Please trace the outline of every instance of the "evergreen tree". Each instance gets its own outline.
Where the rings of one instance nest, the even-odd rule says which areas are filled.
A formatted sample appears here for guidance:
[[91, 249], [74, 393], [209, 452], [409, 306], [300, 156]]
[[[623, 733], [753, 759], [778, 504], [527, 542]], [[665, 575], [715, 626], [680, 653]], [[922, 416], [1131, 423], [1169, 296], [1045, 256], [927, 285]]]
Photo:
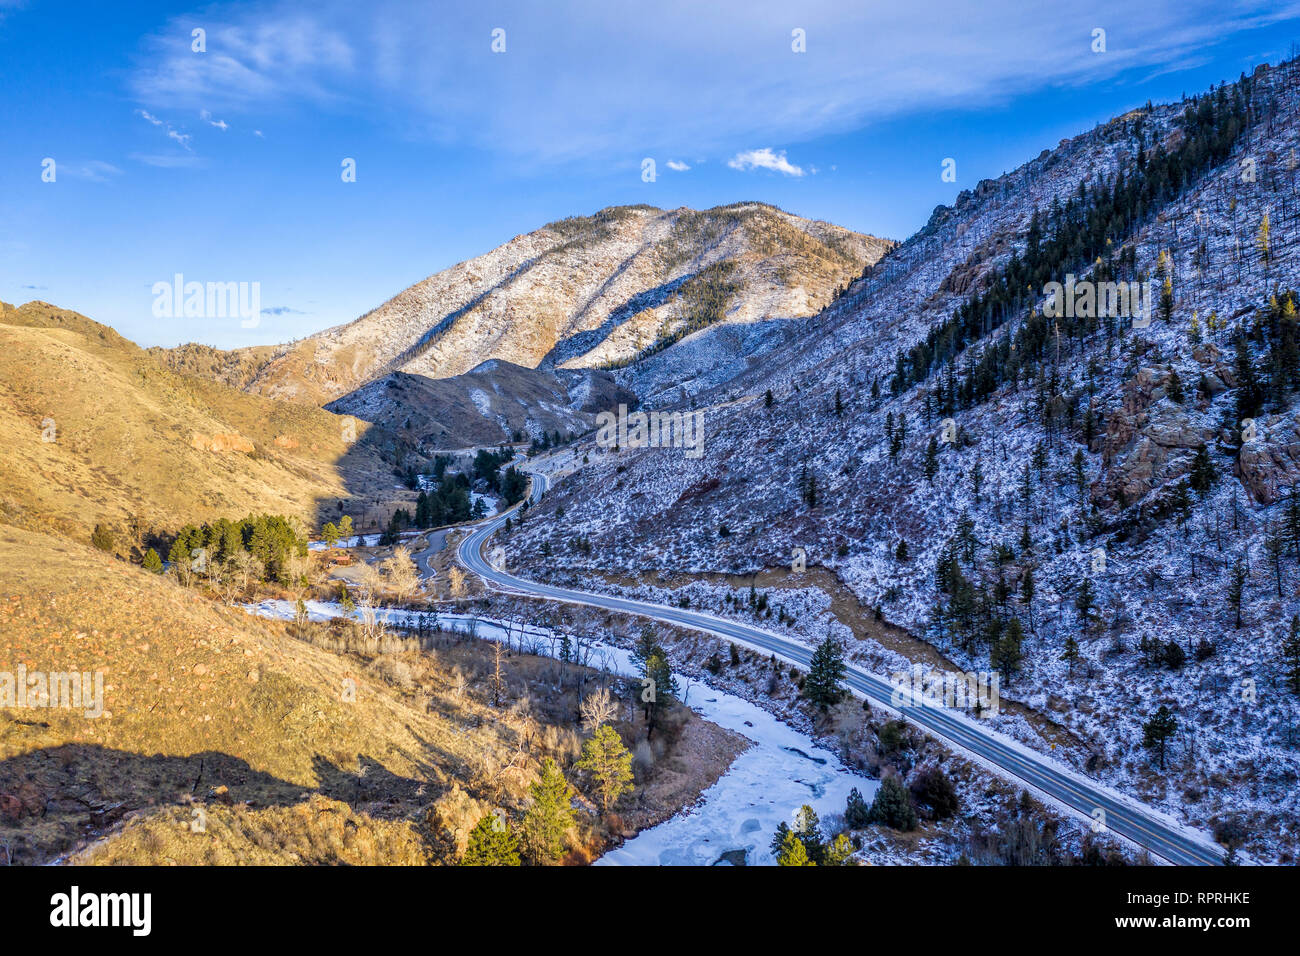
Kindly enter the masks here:
[[938, 470], [938, 447], [936, 439], [932, 436], [929, 441], [925, 455], [923, 470], [924, 475], [928, 483], [933, 486], [935, 477]]
[[1095, 593], [1091, 580], [1085, 576], [1081, 580], [1074, 604], [1078, 612], [1082, 632], [1086, 633], [1090, 628], [1095, 612]]
[[1234, 408], [1236, 419], [1232, 424], [1234, 434], [1239, 434], [1244, 420], [1256, 418], [1263, 403], [1265, 395], [1256, 373], [1248, 342], [1244, 335], [1238, 334], [1235, 340], [1234, 369], [1237, 387]]
[[1163, 771], [1166, 742], [1177, 730], [1177, 719], [1163, 703], [1149, 721], [1143, 724], [1143, 746], [1149, 750], [1158, 750], [1161, 770]]
[[149, 548], [146, 552], [143, 559], [143, 568], [147, 571], [157, 574], [163, 573], [163, 564], [157, 551], [153, 548]]
[[791, 831], [787, 830], [777, 851], [776, 856], [778, 866], [815, 866], [816, 864], [809, 859], [803, 842]]
[[114, 552], [115, 542], [115, 536], [109, 527], [104, 524], [100, 523], [95, 525], [92, 532], [91, 541], [92, 545], [99, 550], [110, 553]]
[[764, 404], [766, 408], [771, 408], [774, 403], [774, 396], [770, 388], [765, 391]]
[[1007, 682], [1010, 683], [1011, 678], [1019, 669], [1022, 659], [1022, 650], [1023, 634], [1019, 620], [1013, 617], [1008, 624], [1005, 632], [990, 652], [991, 662], [994, 667], [1005, 675]]
[[1077, 640], [1071, 636], [1067, 636], [1062, 654], [1061, 659], [1067, 662], [1070, 676], [1073, 674], [1073, 668], [1080, 658], [1080, 650]]
[[1034, 627], [1033, 620], [1033, 601], [1035, 593], [1035, 584], [1032, 565], [1027, 565], [1022, 576], [1020, 591], [1020, 600], [1025, 607], [1029, 616], [1031, 631]]
[[819, 866], [823, 861], [824, 846], [822, 837], [819, 817], [810, 805], [805, 804], [801, 806], [792, 823], [791, 830], [804, 846], [808, 859]]
[[826, 638], [817, 648], [812, 657], [809, 671], [804, 687], [803, 696], [824, 712], [831, 706], [839, 702], [845, 692], [839, 686], [846, 672], [843, 656], [843, 650], [839, 643], [832, 638]]
[[524, 816], [522, 826], [524, 841], [533, 862], [544, 865], [557, 863], [563, 853], [566, 835], [574, 823], [574, 812], [570, 804], [574, 792], [552, 757], [547, 757], [543, 763], [539, 780], [529, 786], [529, 791], [532, 801]]
[[891, 774], [883, 777], [869, 813], [871, 823], [880, 823], [900, 831], [911, 831], [917, 827], [917, 816], [909, 792], [897, 777]]
[[1206, 445], [1202, 444], [1196, 451], [1191, 468], [1190, 481], [1191, 488], [1203, 499], [1207, 496], [1212, 489], [1216, 478], [1216, 472]]
[[470, 832], [465, 853], [460, 861], [460, 866], [520, 866], [518, 838], [507, 820], [494, 814], [489, 814], [482, 817]]
[[1178, 404], [1182, 404], [1185, 397], [1182, 383], [1180, 378], [1176, 369], [1171, 368], [1169, 378], [1167, 384], [1167, 394], [1170, 400]]
[[1158, 309], [1161, 319], [1166, 322], [1171, 322], [1174, 306], [1174, 298], [1171, 269], [1168, 252], [1162, 250], [1158, 257], [1156, 273], [1158, 283], [1160, 287], [1160, 296]]
[[1228, 593], [1228, 602], [1235, 615], [1234, 628], [1239, 629], [1242, 625], [1242, 604], [1247, 576], [1246, 568], [1243, 560], [1239, 557], [1234, 565], [1230, 574]]
[[1300, 695], [1300, 615], [1295, 615], [1291, 621], [1289, 631], [1282, 642], [1281, 653], [1286, 684], [1295, 694]]
[[847, 866], [854, 852], [853, 846], [845, 834], [841, 833], [823, 850], [823, 866]]
[[1086, 497], [1088, 486], [1085, 468], [1085, 459], [1082, 450], [1076, 450], [1072, 461], [1073, 477], [1078, 499], [1082, 507]]
[[784, 821], [780, 821], [770, 844], [770, 851], [774, 857], [779, 857], [783, 846], [785, 845], [787, 838], [793, 835], [789, 825]]
[[1266, 527], [1265, 552], [1269, 562], [1273, 567], [1275, 573], [1276, 591], [1279, 600], [1283, 599], [1282, 558], [1286, 549], [1287, 542], [1284, 528], [1279, 525], [1275, 527], [1270, 521]]
[[632, 789], [632, 755], [627, 749], [618, 733], [608, 724], [601, 724], [585, 745], [580, 758], [575, 765], [578, 769], [590, 772], [601, 798], [602, 810], [606, 813], [616, 804], [620, 797]]
[[851, 791], [847, 799], [845, 814], [845, 822], [848, 827], [855, 830], [865, 828], [870, 822], [870, 810], [858, 788], [854, 787]]

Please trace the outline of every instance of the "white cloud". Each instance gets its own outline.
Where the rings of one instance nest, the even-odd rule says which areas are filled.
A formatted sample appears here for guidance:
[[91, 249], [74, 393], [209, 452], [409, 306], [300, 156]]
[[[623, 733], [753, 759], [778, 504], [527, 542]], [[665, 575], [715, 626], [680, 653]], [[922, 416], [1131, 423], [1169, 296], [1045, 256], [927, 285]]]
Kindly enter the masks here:
[[770, 147], [740, 152], [727, 163], [730, 168], [742, 171], [757, 169], [765, 169], [791, 176], [800, 177], [804, 175], [803, 168], [792, 164], [788, 161], [785, 150], [774, 152]]
[[674, 171], [681, 172], [687, 171], [691, 169], [691, 166], [684, 162], [675, 160], [669, 160], [666, 164], [669, 169]]
[[102, 183], [122, 174], [122, 170], [108, 162], [97, 160], [89, 160], [80, 162], [58, 164], [57, 169], [58, 175]]
[[[501, 150], [529, 160], [603, 163], [640, 156], [730, 153], [746, 142], [801, 142], [914, 112], [1004, 104], [1014, 97], [1053, 86], [1080, 86], [1161, 70], [1185, 70], [1198, 54], [1244, 30], [1300, 16], [1300, 0], [1252, 0], [1227, 7], [1218, 0], [1092, 0], [1085, 16], [1035, 14], [1020, 0], [923, 0], [903, 5], [853, 5], [817, 0], [799, 10], [810, 53], [791, 53], [789, 4], [775, 0], [733, 0], [704, 5], [683, 0], [663, 0], [629, 32], [624, 9], [605, 0], [501, 0], [501, 21], [508, 29], [508, 53], [492, 54], [489, 26], [470, 5], [414, 5], [398, 0], [371, 0], [362, 13], [353, 0], [318, 0], [309, 7], [282, 0], [208, 6], [201, 16], [174, 19], [145, 41], [129, 84], [142, 105], [156, 111], [204, 107], [233, 117], [309, 105], [322, 111], [381, 119], [401, 128], [403, 135]], [[1099, 23], [1108, 29], [1108, 52], [1091, 53], [1091, 28]], [[196, 56], [189, 48], [191, 28], [206, 28], [208, 53]]]
[[159, 168], [192, 168], [202, 166], [204, 161], [192, 154], [137, 154], [132, 154], [130, 158], [142, 163]]
[[210, 125], [223, 131], [227, 131], [229, 128], [228, 124], [223, 120], [213, 120], [212, 115], [208, 110], [205, 109], [200, 111], [200, 117]]
[[167, 137], [176, 142], [184, 148], [190, 150], [190, 135], [182, 133], [173, 128], [171, 124], [143, 109], [140, 109], [136, 112], [152, 125], [165, 129]]

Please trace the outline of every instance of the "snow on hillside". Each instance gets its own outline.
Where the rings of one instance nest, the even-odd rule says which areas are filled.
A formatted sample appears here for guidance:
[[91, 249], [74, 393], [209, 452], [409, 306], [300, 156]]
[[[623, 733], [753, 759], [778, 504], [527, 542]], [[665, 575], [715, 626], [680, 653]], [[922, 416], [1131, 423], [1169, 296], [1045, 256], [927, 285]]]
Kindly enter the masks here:
[[[1250, 439], [1242, 441], [1240, 336], [1252, 375], [1270, 382], [1270, 348], [1285, 361], [1295, 318], [1269, 319], [1270, 299], [1300, 286], [1300, 247], [1297, 243], [1297, 77], [1293, 64], [1251, 77], [1249, 124], [1225, 159], [1179, 194], [1160, 197], [1129, 234], [1112, 236], [1106, 268], [1139, 281], [1170, 276], [1172, 316], [1135, 329], [1130, 322], [1058, 323], [1037, 341], [1027, 311], [989, 322], [953, 360], [891, 395], [897, 362], [1023, 250], [1034, 209], [1048, 223], [1085, 182], [1090, 190], [1181, 144], [1185, 102], [1137, 112], [1070, 139], [1001, 179], [983, 182], [892, 253], [825, 312], [791, 326], [788, 336], [736, 379], [687, 393], [705, 407], [706, 455], [694, 461], [677, 448], [590, 454], [590, 464], [558, 485], [520, 526], [511, 545], [527, 573], [598, 584], [607, 574], [754, 572], [788, 565], [797, 546], [889, 621], [930, 642], [960, 669], [990, 668], [1013, 616], [1025, 633], [1019, 663], [1003, 683], [1003, 695], [1033, 707], [1069, 737], [1064, 754], [1079, 768], [1178, 818], [1216, 831], [1261, 859], [1294, 860], [1300, 845], [1298, 695], [1285, 687], [1282, 637], [1300, 608], [1300, 507], [1288, 511], [1287, 493], [1300, 479], [1299, 374], [1283, 364], [1286, 386], [1266, 398]], [[993, 390], [941, 414], [942, 387], [967, 385], [986, 350], [1014, 342], [1033, 352], [1014, 362], [1004, 358]], [[1161, 705], [1179, 722], [1163, 760], [1143, 745], [1143, 726]], [[669, 352], [660, 360], [664, 383], [681, 384], [690, 373]], [[1201, 493], [1190, 487], [1198, 452], [1216, 475]], [[815, 619], [794, 624], [811, 642], [822, 632]], [[1235, 618], [1234, 573], [1240, 577], [1241, 623]], [[935, 441], [932, 481], [925, 475], [930, 440]], [[1268, 259], [1259, 238], [1268, 215]]]

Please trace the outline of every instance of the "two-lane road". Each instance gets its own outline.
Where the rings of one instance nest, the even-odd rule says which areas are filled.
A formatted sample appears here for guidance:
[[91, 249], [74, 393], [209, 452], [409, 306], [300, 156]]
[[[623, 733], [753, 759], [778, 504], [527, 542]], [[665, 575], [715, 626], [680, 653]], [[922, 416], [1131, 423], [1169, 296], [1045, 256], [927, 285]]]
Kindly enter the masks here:
[[[954, 711], [931, 707], [907, 706], [898, 711], [907, 719], [964, 752], [1078, 813], [1098, 829], [1104, 828], [1148, 849], [1153, 856], [1180, 865], [1216, 865], [1222, 862], [1223, 850], [1208, 839], [1192, 832], [1068, 768], [1015, 743], [976, 721]], [[807, 669], [813, 652], [798, 642], [749, 625], [690, 610], [552, 586], [517, 577], [492, 565], [483, 554], [483, 546], [509, 515], [506, 511], [474, 529], [458, 546], [459, 563], [501, 590], [632, 614], [718, 635]], [[844, 683], [851, 691], [877, 705], [892, 709], [893, 687], [884, 679], [849, 665]], [[539, 501], [548, 484], [545, 476], [532, 472], [531, 501]]]

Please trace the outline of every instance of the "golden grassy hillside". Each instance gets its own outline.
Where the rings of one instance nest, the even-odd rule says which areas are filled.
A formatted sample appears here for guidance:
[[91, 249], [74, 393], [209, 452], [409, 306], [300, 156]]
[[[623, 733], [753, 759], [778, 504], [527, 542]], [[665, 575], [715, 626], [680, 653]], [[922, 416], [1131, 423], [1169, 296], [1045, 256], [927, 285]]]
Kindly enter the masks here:
[[130, 516], [139, 516], [147, 526], [170, 530], [191, 521], [261, 512], [296, 515], [314, 525], [318, 502], [347, 500], [393, 483], [377, 477], [392, 472], [380, 462], [365, 423], [355, 423], [356, 444], [345, 443], [345, 419], [319, 409], [249, 395], [211, 381], [169, 370], [112, 330], [75, 313], [36, 301], [17, 308], [0, 304], [0, 439], [7, 452], [0, 459], [0, 516], [28, 527], [56, 529], [84, 540], [97, 521], [123, 527]]
[[[0, 706], [0, 861], [27, 865], [65, 858], [97, 863], [419, 863], [455, 861], [474, 822], [497, 806], [517, 814], [543, 758], [571, 766], [581, 747], [574, 690], [556, 691], [554, 662], [512, 653], [504, 665], [505, 696], [492, 706], [490, 650], [482, 641], [449, 639], [438, 648], [381, 654], [334, 652], [325, 624], [310, 643], [291, 634], [293, 625], [256, 618], [85, 546], [0, 523], [0, 672], [103, 671], [104, 715], [94, 719], [68, 708]], [[650, 826], [697, 799], [744, 744], [680, 706], [666, 723], [655, 773], [643, 780], [623, 825]], [[581, 862], [606, 844], [610, 835], [590, 816], [573, 836], [572, 862]], [[203, 833], [191, 832], [197, 810], [204, 816]]]

